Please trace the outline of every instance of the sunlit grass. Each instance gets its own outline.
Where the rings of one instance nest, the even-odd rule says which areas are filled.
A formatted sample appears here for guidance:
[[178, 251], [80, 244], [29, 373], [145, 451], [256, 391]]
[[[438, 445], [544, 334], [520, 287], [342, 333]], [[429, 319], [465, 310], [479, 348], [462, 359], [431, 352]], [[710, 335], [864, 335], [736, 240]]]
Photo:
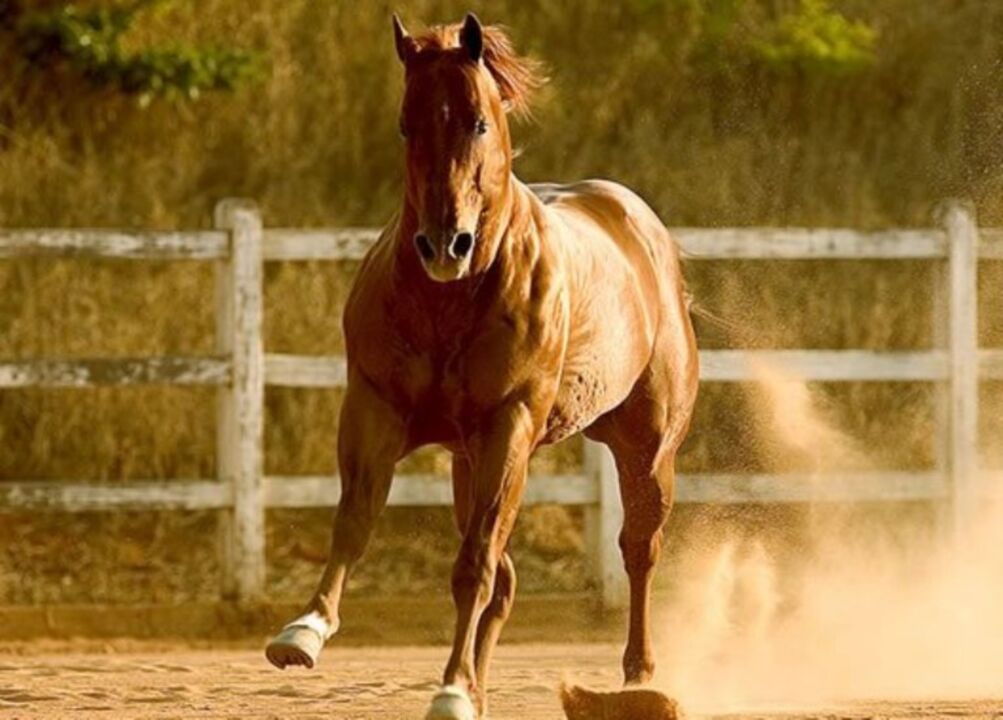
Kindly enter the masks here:
[[[1003, 223], [1003, 4], [848, 0], [833, 5], [876, 29], [874, 64], [840, 76], [771, 73], [768, 69], [701, 50], [701, 27], [689, 10], [706, 2], [547, 2], [423, 0], [397, 3], [407, 24], [458, 19], [472, 6], [485, 21], [507, 24], [518, 45], [547, 62], [554, 81], [541, 94], [535, 121], [517, 127], [518, 173], [528, 181], [607, 176], [637, 189], [670, 225], [929, 226], [936, 203], [951, 195], [974, 199], [983, 225]], [[400, 197], [401, 157], [396, 121], [403, 74], [393, 51], [388, 12], [382, 4], [288, 0], [176, 2], [144, 22], [130, 43], [171, 39], [259, 48], [269, 60], [264, 82], [188, 104], [154, 103], [144, 111], [133, 100], [80, 92], [65, 77], [40, 87], [0, 73], [0, 226], [208, 227], [215, 200], [234, 195], [257, 199], [270, 226], [382, 225]], [[0, 358], [208, 354], [213, 347], [211, 267], [201, 264], [4, 261], [0, 263]], [[689, 281], [699, 301], [747, 330], [739, 339], [702, 324], [700, 341], [706, 346], [920, 349], [931, 343], [930, 265], [922, 263], [749, 263], [689, 265]], [[47, 478], [120, 479], [214, 475], [212, 391], [146, 388], [78, 391], [5, 391], [0, 394], [0, 479]], [[266, 345], [271, 352], [340, 353], [340, 314], [354, 268], [347, 263], [269, 265], [266, 275]], [[881, 465], [915, 467], [930, 463], [928, 393], [912, 385], [863, 384], [825, 389], [843, 426], [877, 448]], [[270, 473], [323, 473], [334, 469], [338, 392], [273, 390], [267, 394], [266, 465]], [[750, 429], [749, 396], [737, 387], [707, 386], [681, 464], [685, 471], [771, 468]], [[1003, 275], [997, 262], [982, 269], [980, 318], [983, 344], [1003, 345]], [[753, 23], [796, 6], [791, 1], [741, 3]], [[574, 445], [549, 452], [535, 467], [550, 470], [570, 467], [576, 456]], [[444, 457], [429, 452], [408, 464], [410, 470], [446, 470]], [[539, 537], [554, 517], [530, 514], [526, 536]]]

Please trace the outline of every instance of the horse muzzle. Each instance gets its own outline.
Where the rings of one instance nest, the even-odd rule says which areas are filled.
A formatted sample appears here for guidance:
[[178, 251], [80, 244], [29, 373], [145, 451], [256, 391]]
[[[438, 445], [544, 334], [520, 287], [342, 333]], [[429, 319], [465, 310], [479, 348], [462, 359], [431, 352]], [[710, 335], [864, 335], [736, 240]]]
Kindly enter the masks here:
[[438, 282], [450, 282], [463, 278], [469, 273], [470, 261], [475, 242], [474, 233], [467, 231], [457, 231], [443, 234], [435, 241], [427, 233], [419, 231], [414, 237], [414, 243], [423, 266], [430, 278]]

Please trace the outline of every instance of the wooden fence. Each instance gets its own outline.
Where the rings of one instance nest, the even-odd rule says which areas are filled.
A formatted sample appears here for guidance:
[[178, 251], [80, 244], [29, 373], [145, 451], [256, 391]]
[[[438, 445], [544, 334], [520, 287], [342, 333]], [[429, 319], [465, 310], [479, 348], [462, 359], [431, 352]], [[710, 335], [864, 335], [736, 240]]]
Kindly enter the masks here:
[[[46, 387], [55, 388], [143, 384], [212, 385], [218, 387], [217, 479], [132, 481], [113, 485], [58, 481], [7, 481], [0, 483], [0, 511], [76, 511], [144, 509], [216, 509], [221, 512], [224, 596], [245, 600], [260, 599], [264, 588], [264, 520], [266, 508], [333, 506], [339, 501], [339, 483], [331, 477], [268, 477], [263, 475], [262, 415], [265, 386], [340, 387], [347, 381], [344, 358], [265, 353], [262, 338], [263, 262], [360, 259], [379, 234], [371, 229], [305, 230], [265, 229], [253, 203], [228, 199], [217, 206], [214, 231], [150, 232], [95, 230], [0, 230], [0, 259], [33, 256], [213, 261], [216, 269], [216, 357], [0, 361], [0, 388]], [[980, 234], [971, 212], [961, 203], [945, 204], [940, 228], [866, 233], [840, 229], [677, 229], [673, 232], [692, 261], [751, 259], [924, 259], [942, 267], [932, 291], [937, 309], [936, 347], [922, 352], [881, 352], [858, 350], [722, 350], [701, 352], [701, 379], [719, 382], [755, 381], [755, 364], [761, 361], [811, 381], [926, 381], [941, 386], [936, 432], [943, 441], [935, 470], [928, 472], [888, 472], [832, 475], [821, 480], [802, 475], [722, 474], [685, 475], [678, 478], [677, 500], [684, 503], [777, 503], [816, 501], [943, 500], [956, 527], [963, 524], [984, 492], [1001, 496], [1003, 473], [979, 485], [976, 437], [979, 379], [1003, 379], [1003, 350], [980, 350], [977, 344], [977, 267], [979, 258], [1003, 260], [1003, 230], [983, 230]], [[624, 582], [616, 539], [620, 523], [620, 507], [611, 455], [600, 446], [586, 442], [584, 466], [574, 475], [533, 477], [527, 492], [526, 504], [559, 503], [585, 506], [589, 550], [606, 604], [622, 602]], [[451, 486], [444, 476], [405, 475], [396, 477], [389, 502], [402, 507], [451, 504]]]

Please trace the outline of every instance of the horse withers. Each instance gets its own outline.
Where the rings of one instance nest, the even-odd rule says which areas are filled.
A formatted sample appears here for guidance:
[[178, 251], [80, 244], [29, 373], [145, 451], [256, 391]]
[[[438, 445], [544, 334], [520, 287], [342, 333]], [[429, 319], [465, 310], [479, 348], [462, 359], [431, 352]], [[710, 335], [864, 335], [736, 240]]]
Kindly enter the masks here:
[[489, 659], [513, 604], [517, 577], [507, 547], [526, 483], [529, 459], [536, 448], [579, 432], [608, 446], [616, 460], [624, 514], [619, 542], [630, 586], [629, 632], [622, 663], [628, 685], [646, 683], [654, 669], [649, 614], [651, 575], [660, 551], [660, 534], [672, 504], [675, 456], [689, 425], [698, 385], [698, 360], [677, 247], [655, 213], [633, 192], [615, 183], [595, 179], [568, 185], [525, 185], [513, 175], [508, 113], [526, 113], [531, 93], [543, 82], [535, 63], [515, 53], [505, 33], [468, 15], [465, 22], [411, 37], [394, 17], [394, 35], [406, 82], [399, 124], [405, 145], [406, 179], [401, 209], [361, 265], [344, 312], [348, 381], [339, 424], [338, 458], [342, 488], [327, 566], [305, 614], [289, 623], [266, 649], [275, 666], [314, 665], [323, 645], [339, 629], [339, 608], [347, 575], [361, 556], [388, 495], [397, 461], [421, 445], [438, 444], [451, 451], [455, 516], [463, 540], [451, 575], [456, 618], [453, 648], [427, 718], [472, 718], [485, 715]]

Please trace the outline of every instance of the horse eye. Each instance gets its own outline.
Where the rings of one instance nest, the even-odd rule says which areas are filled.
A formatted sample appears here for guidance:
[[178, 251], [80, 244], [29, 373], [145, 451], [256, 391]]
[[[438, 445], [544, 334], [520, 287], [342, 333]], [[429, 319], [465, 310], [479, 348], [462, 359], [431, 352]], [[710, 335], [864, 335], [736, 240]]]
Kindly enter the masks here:
[[482, 118], [477, 120], [475, 127], [475, 131], [477, 135], [482, 135], [486, 134], [488, 128], [487, 121]]

